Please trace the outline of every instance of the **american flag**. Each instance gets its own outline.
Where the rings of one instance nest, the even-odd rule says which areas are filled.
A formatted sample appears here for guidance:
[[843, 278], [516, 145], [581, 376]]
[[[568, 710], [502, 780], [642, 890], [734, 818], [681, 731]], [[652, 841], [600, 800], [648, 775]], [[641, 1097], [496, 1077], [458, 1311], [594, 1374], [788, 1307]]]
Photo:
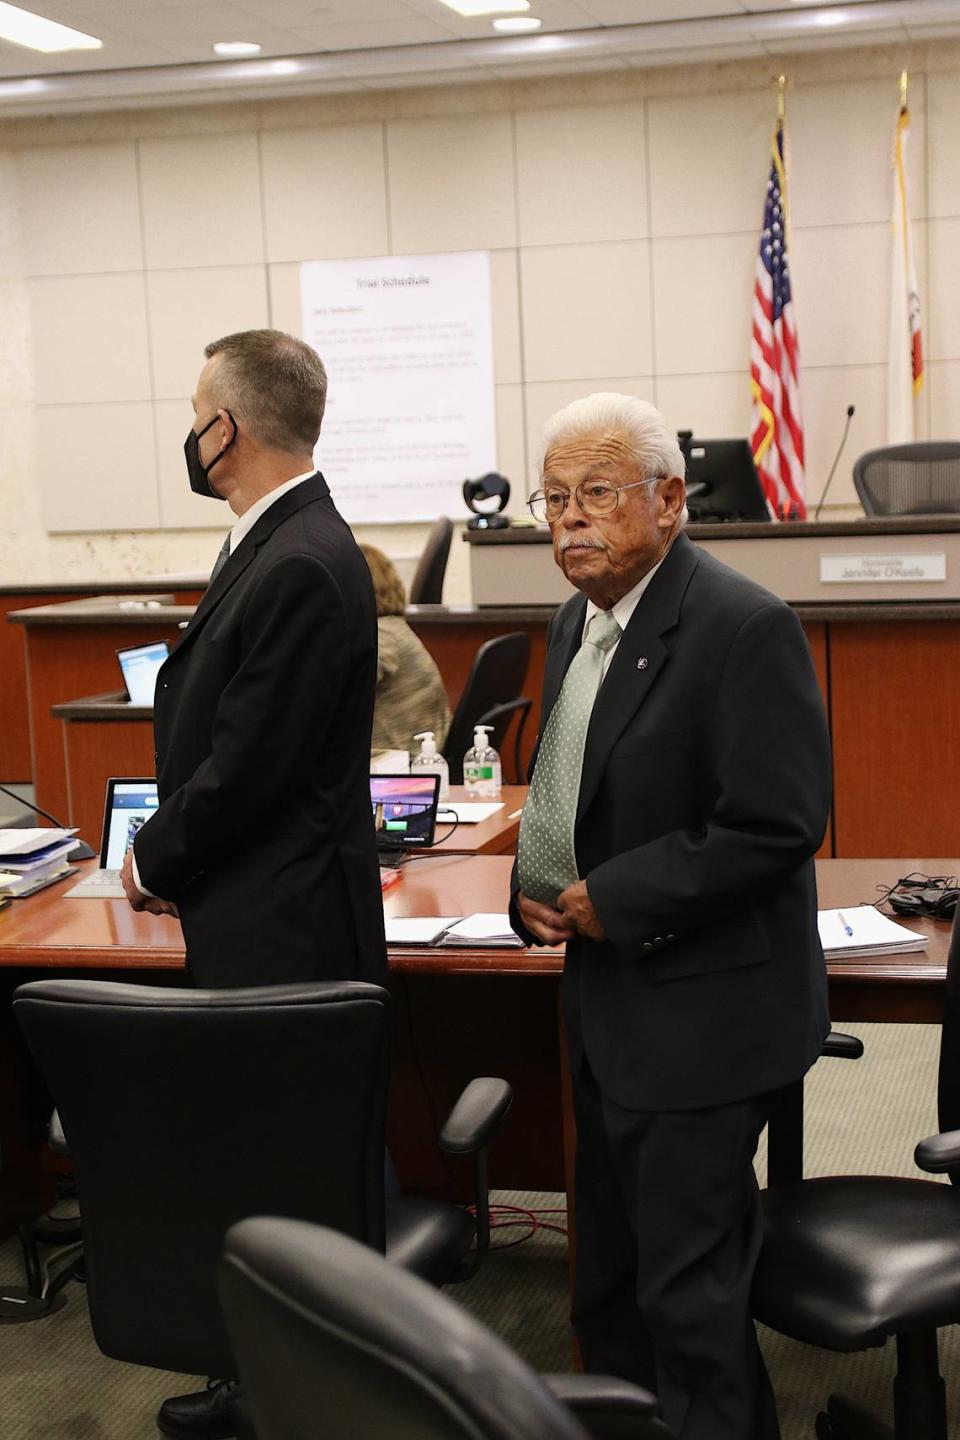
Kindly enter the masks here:
[[780, 118], [772, 138], [772, 162], [766, 195], [763, 225], [756, 264], [752, 314], [751, 377], [751, 442], [754, 460], [773, 515], [803, 519], [806, 515], [804, 472], [804, 441], [799, 392], [799, 351], [787, 253], [786, 216], [786, 178], [784, 164], [784, 125]]

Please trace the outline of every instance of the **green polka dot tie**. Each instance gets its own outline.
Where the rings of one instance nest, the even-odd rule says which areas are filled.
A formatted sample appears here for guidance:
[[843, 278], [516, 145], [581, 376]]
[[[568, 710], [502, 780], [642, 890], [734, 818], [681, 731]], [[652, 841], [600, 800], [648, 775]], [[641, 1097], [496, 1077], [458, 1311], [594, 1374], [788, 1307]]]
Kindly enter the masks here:
[[599, 612], [591, 618], [581, 647], [568, 668], [563, 684], [543, 734], [528, 796], [522, 815], [518, 846], [518, 874], [521, 891], [530, 898], [553, 906], [560, 892], [579, 878], [575, 857], [574, 830], [581, 780], [584, 749], [590, 718], [603, 675], [604, 657], [620, 638], [621, 630], [611, 612]]

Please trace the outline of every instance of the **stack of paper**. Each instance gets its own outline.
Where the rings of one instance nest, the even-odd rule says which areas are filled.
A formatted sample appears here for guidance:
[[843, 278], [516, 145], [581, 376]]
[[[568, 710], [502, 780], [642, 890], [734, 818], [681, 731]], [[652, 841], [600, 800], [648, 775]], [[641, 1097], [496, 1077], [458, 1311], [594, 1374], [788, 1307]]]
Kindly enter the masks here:
[[72, 873], [74, 868], [67, 863], [67, 859], [75, 844], [75, 830], [33, 828], [35, 829], [0, 829], [0, 896], [24, 897]]
[[469, 824], [480, 823], [488, 819], [498, 811], [504, 808], [503, 802], [483, 802], [461, 801], [454, 802], [444, 801], [440, 808], [442, 814], [441, 819], [452, 811], [455, 815], [459, 824]]
[[387, 916], [385, 920], [386, 941], [390, 945], [433, 945], [439, 942], [458, 917], [402, 917], [398, 918]]
[[519, 947], [524, 943], [511, 930], [508, 915], [476, 913], [465, 918], [453, 917], [385, 917], [386, 943], [394, 945], [412, 945], [484, 948]]
[[494, 914], [477, 912], [449, 927], [441, 943], [448, 946], [495, 947], [519, 947], [524, 943], [512, 930], [508, 916], [504, 914]]
[[825, 956], [855, 957], [861, 955], [909, 953], [926, 949], [927, 937], [889, 919], [872, 906], [861, 905], [839, 910], [818, 911], [818, 929]]

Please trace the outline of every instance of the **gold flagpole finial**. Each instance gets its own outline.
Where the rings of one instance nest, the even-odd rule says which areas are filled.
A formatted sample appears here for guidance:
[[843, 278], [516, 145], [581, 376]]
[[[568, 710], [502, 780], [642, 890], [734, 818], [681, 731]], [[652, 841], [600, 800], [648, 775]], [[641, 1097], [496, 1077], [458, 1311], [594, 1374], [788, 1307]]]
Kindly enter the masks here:
[[900, 77], [900, 104], [902, 109], [907, 109], [908, 83], [908, 78], [907, 69], [902, 69]]
[[784, 74], [780, 74], [777, 79], [778, 92], [777, 109], [777, 117], [779, 122], [783, 122], [785, 115], [785, 96], [786, 78]]

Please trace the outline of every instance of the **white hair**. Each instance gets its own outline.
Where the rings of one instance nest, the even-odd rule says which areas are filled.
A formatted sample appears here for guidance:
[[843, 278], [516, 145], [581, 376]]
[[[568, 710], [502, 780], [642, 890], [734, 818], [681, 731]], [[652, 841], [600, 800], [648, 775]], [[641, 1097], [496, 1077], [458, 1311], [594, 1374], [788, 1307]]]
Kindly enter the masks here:
[[603, 435], [617, 435], [626, 442], [633, 459], [648, 476], [685, 476], [685, 461], [676, 438], [660, 412], [650, 403], [631, 396], [609, 392], [598, 392], [572, 402], [556, 413], [546, 422], [538, 455], [538, 471], [542, 476], [545, 457], [557, 444]]

